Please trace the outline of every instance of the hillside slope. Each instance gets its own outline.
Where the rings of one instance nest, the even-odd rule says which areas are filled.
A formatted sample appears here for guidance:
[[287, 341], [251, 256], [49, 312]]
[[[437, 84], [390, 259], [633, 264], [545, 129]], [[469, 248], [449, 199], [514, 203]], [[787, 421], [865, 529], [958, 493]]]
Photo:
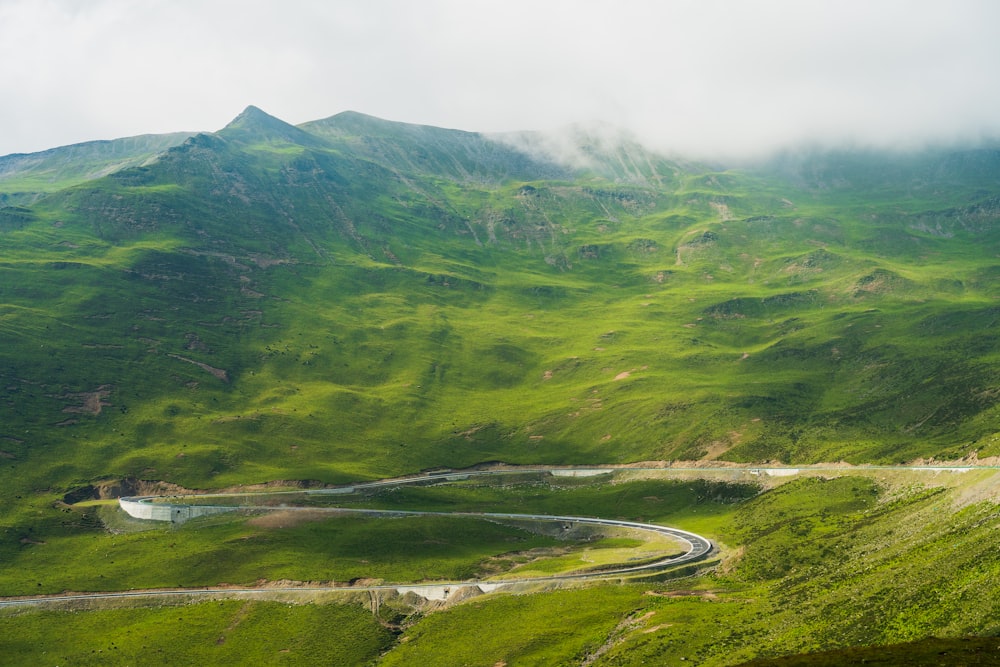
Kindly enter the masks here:
[[31, 154], [14, 154], [0, 157], [0, 205], [30, 204], [46, 194], [83, 182], [101, 177], [128, 167], [140, 165], [152, 161], [160, 153], [185, 141], [192, 133], [179, 132], [159, 135], [144, 135], [107, 141], [94, 141], [62, 147]]
[[[138, 525], [98, 498], [248, 485], [311, 486], [488, 462], [609, 464], [653, 460], [746, 461], [754, 468], [561, 477], [518, 475], [491, 485], [476, 478], [454, 486], [380, 487], [372, 494], [332, 495], [336, 501], [394, 509], [538, 512], [655, 521], [705, 534], [720, 548], [699, 572], [675, 580], [613, 583], [528, 595], [489, 595], [433, 613], [414, 598], [337, 598], [337, 604], [238, 601], [73, 612], [4, 610], [1, 650], [28, 663], [63, 655], [63, 662], [161, 661], [433, 664], [635, 664], [677, 659], [723, 665], [787, 654], [997, 632], [996, 470], [822, 469], [770, 478], [755, 468], [758, 461], [883, 463], [999, 455], [1000, 151], [987, 147], [894, 154], [855, 151], [789, 154], [738, 170], [660, 155], [608, 127], [496, 136], [391, 122], [350, 112], [295, 127], [251, 106], [219, 132], [132, 139], [0, 159], [0, 596], [298, 581], [462, 579], [522, 565], [544, 569], [591, 558], [595, 545], [635, 557], [631, 538], [579, 543], [467, 517], [376, 521], [295, 513], [217, 515], [180, 526]], [[899, 646], [889, 656], [904, 661], [927, 647]]]
[[[505, 138], [383, 121], [351, 112], [294, 127], [252, 106], [220, 132], [198, 134], [143, 162], [72, 184], [30, 204], [0, 208], [0, 339], [0, 441], [5, 489], [64, 488], [101, 478], [142, 478], [206, 487], [282, 479], [348, 480], [493, 460], [539, 463], [612, 463], [656, 459], [697, 459], [885, 462], [998, 454], [998, 231], [1000, 168], [997, 151], [796, 156], [753, 168], [725, 170], [655, 155], [635, 144], [615, 146], [580, 137], [587, 164], [561, 162], [540, 134]], [[75, 152], [57, 149], [62, 174], [93, 175], [94, 158], [75, 163]]]

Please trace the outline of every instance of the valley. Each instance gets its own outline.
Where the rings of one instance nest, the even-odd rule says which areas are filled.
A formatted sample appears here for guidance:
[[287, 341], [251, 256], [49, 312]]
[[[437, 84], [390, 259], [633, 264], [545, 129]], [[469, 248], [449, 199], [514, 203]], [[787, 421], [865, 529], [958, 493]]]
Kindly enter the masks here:
[[[322, 514], [286, 524], [244, 512], [199, 517], [179, 525], [144, 525], [122, 516], [114, 504], [120, 496], [282, 490], [318, 510], [323, 489], [354, 485], [356, 493], [328, 496], [361, 510], [591, 517], [672, 526], [704, 536], [718, 547], [708, 559], [636, 580], [526, 585], [524, 590], [443, 601], [360, 589], [333, 601], [318, 590], [293, 601], [277, 590], [269, 599], [88, 603], [65, 609], [4, 609], [2, 649], [28, 663], [50, 649], [68, 663], [135, 663], [150, 650], [173, 662], [308, 664], [324, 655], [337, 664], [681, 664], [679, 657], [716, 666], [819, 650], [996, 634], [996, 457], [1000, 456], [1000, 305], [1000, 151], [987, 145], [903, 152], [806, 150], [730, 167], [653, 153], [625, 135], [574, 135], [570, 154], [539, 133], [490, 135], [391, 122], [352, 112], [294, 126], [251, 106], [219, 132], [147, 136], [0, 159], [0, 597], [86, 592], [363, 581], [429, 584], [578, 568], [595, 540], [606, 540], [607, 558], [638, 557], [642, 541], [630, 536], [559, 535], [514, 525], [434, 515], [380, 521]], [[304, 629], [332, 621], [359, 638], [355, 653], [339, 653], [347, 635]], [[450, 485], [400, 485], [398, 477], [458, 474]], [[592, 477], [551, 476], [551, 470], [596, 469]], [[166, 637], [194, 624], [187, 640], [173, 645]]]

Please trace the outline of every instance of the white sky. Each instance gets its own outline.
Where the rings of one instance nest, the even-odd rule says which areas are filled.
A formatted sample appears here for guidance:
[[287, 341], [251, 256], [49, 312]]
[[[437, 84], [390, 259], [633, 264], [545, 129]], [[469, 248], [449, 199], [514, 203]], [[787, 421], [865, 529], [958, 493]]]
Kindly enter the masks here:
[[1000, 136], [1000, 1], [992, 0], [483, 0], [0, 0], [0, 154], [35, 151], [76, 142], [154, 132], [219, 129], [250, 103], [295, 124], [351, 109], [389, 119], [480, 131], [550, 129], [574, 122], [605, 121], [631, 129], [656, 147], [688, 153], [742, 154], [807, 141], [902, 145]]

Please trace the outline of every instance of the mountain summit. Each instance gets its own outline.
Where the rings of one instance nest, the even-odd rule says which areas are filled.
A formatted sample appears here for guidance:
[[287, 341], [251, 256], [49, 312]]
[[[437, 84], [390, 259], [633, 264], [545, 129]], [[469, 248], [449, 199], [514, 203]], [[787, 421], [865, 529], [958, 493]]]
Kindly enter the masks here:
[[314, 135], [310, 134], [263, 111], [256, 106], [250, 105], [221, 130], [217, 133], [224, 138], [250, 144], [255, 143], [287, 143], [305, 146], [315, 146], [323, 143]]

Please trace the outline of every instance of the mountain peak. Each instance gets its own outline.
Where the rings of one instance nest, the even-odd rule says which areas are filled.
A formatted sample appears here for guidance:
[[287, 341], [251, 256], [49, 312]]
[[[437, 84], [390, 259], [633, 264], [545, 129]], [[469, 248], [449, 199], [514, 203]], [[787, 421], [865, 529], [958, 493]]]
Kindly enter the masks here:
[[318, 141], [316, 137], [278, 118], [267, 113], [255, 106], [249, 105], [217, 134], [225, 138], [250, 143], [290, 143], [304, 145], [315, 145]]
[[227, 127], [237, 125], [242, 125], [247, 123], [262, 122], [284, 122], [279, 119], [267, 113], [258, 107], [253, 105], [248, 105], [238, 116], [231, 121]]

